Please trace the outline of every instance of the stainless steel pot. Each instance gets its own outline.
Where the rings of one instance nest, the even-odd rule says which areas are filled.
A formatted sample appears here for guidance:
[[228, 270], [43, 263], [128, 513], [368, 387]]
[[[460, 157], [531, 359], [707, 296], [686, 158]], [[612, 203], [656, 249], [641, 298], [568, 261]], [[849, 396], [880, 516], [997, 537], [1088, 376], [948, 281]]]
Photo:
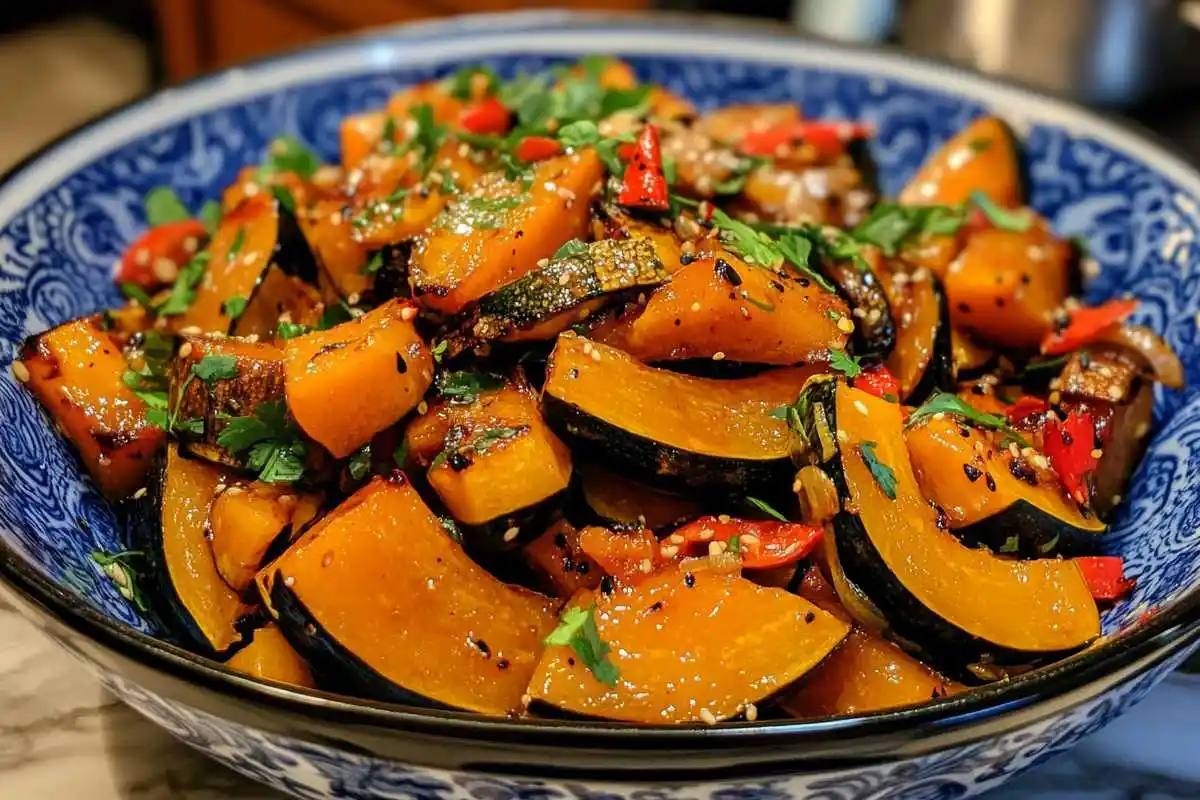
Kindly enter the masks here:
[[888, 38], [916, 53], [971, 66], [985, 72], [1005, 76], [1095, 105], [1125, 106], [1170, 90], [1193, 89], [1200, 85], [1200, 0], [795, 0], [794, 19], [802, 27], [822, 35], [861, 40]]

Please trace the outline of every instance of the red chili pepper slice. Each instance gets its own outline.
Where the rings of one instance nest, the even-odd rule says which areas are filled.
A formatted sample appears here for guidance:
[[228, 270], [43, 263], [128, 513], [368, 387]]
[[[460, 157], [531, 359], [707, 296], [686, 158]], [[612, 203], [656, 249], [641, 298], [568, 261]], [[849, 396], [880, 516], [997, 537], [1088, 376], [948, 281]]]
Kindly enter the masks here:
[[509, 128], [511, 117], [509, 110], [494, 96], [465, 107], [460, 114], [459, 121], [462, 128], [470, 132], [483, 135], [492, 135], [505, 133]]
[[1136, 299], [1116, 299], [1107, 302], [1100, 306], [1080, 309], [1072, 313], [1069, 324], [1061, 331], [1048, 333], [1041, 343], [1040, 352], [1049, 355], [1058, 355], [1073, 351], [1094, 340], [1109, 329], [1125, 321], [1139, 305]]
[[617, 198], [619, 203], [627, 207], [658, 211], [665, 211], [669, 209], [668, 186], [663, 169], [659, 133], [655, 125], [646, 124], [637, 140], [635, 152], [625, 170], [622, 189]]
[[1006, 416], [1011, 423], [1018, 423], [1033, 415], [1043, 413], [1049, 409], [1049, 403], [1044, 399], [1032, 396], [1021, 396], [1006, 410]]
[[1136, 588], [1137, 580], [1125, 577], [1123, 558], [1116, 556], [1091, 556], [1075, 558], [1071, 561], [1078, 566], [1094, 599], [1101, 601], [1117, 601]]
[[[156, 226], [147, 231], [126, 250], [114, 277], [117, 284], [132, 283], [149, 292], [173, 282], [173, 272], [191, 260], [207, 238], [207, 232], [203, 224], [197, 220], [184, 220]], [[156, 269], [156, 262], [170, 261], [174, 269], [165, 269], [162, 264]]]
[[736, 538], [737, 552], [741, 555], [743, 569], [765, 569], [793, 563], [807, 556], [821, 542], [824, 532], [821, 527], [800, 523], [729, 518], [727, 522], [718, 517], [707, 516], [698, 519], [676, 530], [668, 542], [683, 540], [680, 546], [690, 545], [692, 551], [707, 548], [709, 542], [723, 542], [732, 549], [732, 541]]
[[1071, 412], [1062, 423], [1056, 417], [1048, 420], [1044, 429], [1044, 451], [1054, 469], [1070, 496], [1083, 505], [1090, 500], [1090, 484], [1088, 478], [1096, 470], [1099, 460], [1093, 453], [1095, 446], [1095, 433], [1092, 415], [1087, 412]]
[[861, 373], [852, 382], [853, 387], [878, 397], [898, 402], [900, 389], [899, 382], [883, 364], [875, 364], [863, 368]]
[[738, 144], [738, 149], [745, 155], [770, 157], [778, 153], [780, 149], [797, 142], [812, 145], [822, 158], [833, 158], [843, 153], [847, 142], [855, 139], [869, 137], [873, 132], [872, 126], [866, 124], [840, 121], [802, 121], [780, 125], [746, 134]]
[[523, 161], [532, 162], [546, 159], [556, 156], [562, 152], [561, 144], [555, 139], [543, 136], [527, 136], [518, 143], [513, 151], [516, 158]]

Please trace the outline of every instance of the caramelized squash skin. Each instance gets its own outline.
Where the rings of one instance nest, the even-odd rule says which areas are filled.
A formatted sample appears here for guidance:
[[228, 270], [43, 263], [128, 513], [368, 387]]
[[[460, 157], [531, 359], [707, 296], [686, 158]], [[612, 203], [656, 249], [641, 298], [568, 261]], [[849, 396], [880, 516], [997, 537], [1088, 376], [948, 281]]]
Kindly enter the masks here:
[[616, 686], [601, 684], [568, 646], [547, 647], [528, 688], [535, 705], [543, 704], [561, 712], [638, 723], [682, 723], [736, 717], [808, 672], [844, 638], [850, 626], [801, 598], [778, 589], [762, 588], [732, 573], [705, 567], [705, 560], [695, 560], [657, 574], [634, 586], [619, 586], [610, 594], [578, 599], [574, 605], [595, 605], [594, 616], [600, 639], [611, 647], [608, 657], [620, 672]]
[[671, 281], [651, 294], [643, 312], [631, 323], [626, 341], [628, 353], [645, 362], [716, 357], [732, 361], [786, 366], [827, 359], [829, 350], [845, 348], [849, 335], [838, 328], [837, 320], [850, 315], [844, 301], [802, 276], [753, 267], [727, 251], [715, 256], [700, 258], [674, 272]]
[[314, 526], [267, 569], [273, 608], [288, 639], [305, 658], [322, 681], [359, 695], [387, 701], [414, 702], [500, 715], [517, 713], [541, 652], [541, 641], [557, 626], [553, 600], [502, 583], [468, 557], [399, 472], [392, 479], [376, 478]]
[[165, 431], [146, 422], [147, 405], [122, 381], [128, 366], [120, 344], [105, 328], [101, 316], [95, 315], [63, 324], [28, 339], [22, 348], [18, 362], [29, 376], [26, 384], [77, 451], [85, 467], [102, 492], [111, 500], [120, 500], [146, 484], [156, 454], [165, 442]]
[[999, 205], [1010, 208], [1020, 206], [1024, 195], [1022, 179], [1015, 142], [1009, 127], [997, 117], [982, 117], [963, 129], [934, 153], [900, 193], [899, 202], [906, 205], [956, 205], [968, 201], [972, 192], [981, 191]]
[[543, 400], [549, 424], [579, 452], [626, 471], [630, 476], [664, 487], [744, 487], [781, 477], [790, 471], [787, 423], [769, 415], [777, 407], [794, 401], [808, 376], [821, 368], [811, 367], [777, 370], [738, 380], [716, 380], [693, 377], [647, 367], [617, 349], [570, 334], [562, 334], [549, 358]]
[[586, 236], [589, 219], [589, 200], [603, 177], [603, 164], [591, 148], [541, 162], [536, 169], [533, 182], [526, 193], [518, 182], [499, 180], [482, 184], [477, 192], [460, 197], [417, 243], [411, 260], [411, 279], [415, 297], [427, 307], [444, 314], [456, 314], [487, 293], [532, 271], [539, 260], [551, 257], [564, 242]]
[[287, 341], [284, 351], [286, 399], [292, 415], [305, 433], [339, 458], [347, 456], [416, 407], [433, 380], [433, 357], [414, 327], [415, 309], [400, 300], [391, 300], [363, 316], [324, 331], [316, 331]]
[[248, 676], [303, 688], [315, 688], [315, 682], [307, 664], [290, 645], [276, 624], [272, 623], [254, 632], [252, 642], [233, 655], [226, 663], [227, 667]]

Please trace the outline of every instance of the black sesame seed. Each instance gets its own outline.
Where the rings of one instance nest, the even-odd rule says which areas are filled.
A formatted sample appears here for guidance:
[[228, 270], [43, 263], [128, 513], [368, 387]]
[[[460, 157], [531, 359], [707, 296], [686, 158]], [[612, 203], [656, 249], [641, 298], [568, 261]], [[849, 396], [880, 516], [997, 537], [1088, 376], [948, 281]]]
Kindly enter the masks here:
[[469, 467], [471, 463], [470, 459], [460, 452], [455, 452], [448, 457], [447, 462], [452, 469], [457, 472], [461, 472]]
[[612, 593], [615, 587], [614, 582], [611, 576], [606, 575], [601, 579], [600, 586], [601, 592], [607, 595]]
[[510, 662], [505, 658], [499, 658], [496, 663], [497, 668], [503, 670], [509, 668]]
[[399, 374], [405, 374], [408, 370], [408, 366], [402, 354], [400, 353], [396, 353], [396, 369]]
[[651, 612], [657, 612], [663, 608], [663, 601], [657, 601], [651, 605], [648, 610]]
[[997, 491], [997, 485], [993, 477], [989, 472], [985, 476], [985, 484], [989, 491], [993, 492]]
[[490, 656], [491, 651], [488, 645], [485, 640], [480, 639], [474, 641], [475, 645], [480, 652], [486, 656]]
[[963, 470], [969, 481], [973, 483], [979, 479], [983, 474], [982, 470], [981, 470], [972, 464], [966, 463], [968, 464], [963, 464]]
[[814, 612], [810, 611], [806, 613], [805, 618], [805, 624], [810, 624], [815, 621], [816, 616]]
[[961, 302], [957, 306], [958, 310], [963, 313], [970, 313], [970, 308], [968, 304]]
[[686, 253], [681, 253], [679, 260], [681, 265], [686, 266], [692, 263], [697, 260], [697, 257], [694, 255]]
[[731, 264], [722, 258], [717, 258], [715, 262], [715, 272], [718, 277], [735, 287], [740, 286], [744, 281]]
[[688, 588], [693, 588], [695, 585], [695, 576], [690, 572], [685, 574], [684, 580], [685, 584]]
[[561, 549], [564, 549], [568, 547], [568, 542], [567, 538], [564, 533], [559, 533], [555, 534], [554, 540], [555, 546]]

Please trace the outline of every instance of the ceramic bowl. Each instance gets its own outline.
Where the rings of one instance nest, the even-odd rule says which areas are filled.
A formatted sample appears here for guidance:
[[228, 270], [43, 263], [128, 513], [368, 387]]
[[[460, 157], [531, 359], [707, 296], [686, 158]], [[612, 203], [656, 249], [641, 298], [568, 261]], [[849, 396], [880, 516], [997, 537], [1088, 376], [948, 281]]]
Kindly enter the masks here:
[[1104, 614], [1106, 642], [1062, 663], [953, 699], [914, 709], [810, 722], [772, 721], [703, 728], [635, 728], [599, 722], [514, 721], [372, 703], [256, 682], [170, 645], [104, 576], [89, 555], [122, 547], [113, 516], [30, 397], [11, 379], [7, 365], [23, 337], [118, 300], [108, 275], [113, 262], [144, 225], [140, 199], [150, 187], [169, 183], [194, 207], [217, 195], [243, 165], [258, 162], [272, 138], [287, 131], [333, 158], [341, 116], [381, 104], [394, 89], [482, 61], [504, 74], [536, 70], [587, 53], [621, 54], [647, 79], [663, 83], [706, 108], [729, 102], [796, 102], [807, 116], [866, 120], [879, 128], [872, 145], [884, 191], [892, 194], [937, 145], [985, 110], [1005, 116], [1025, 139], [1034, 206], [1062, 235], [1083, 237], [1102, 268], [1088, 290], [1094, 299], [1132, 290], [1143, 301], [1137, 318], [1162, 332], [1183, 357], [1190, 386], [1200, 385], [1197, 313], [1200, 308], [1200, 173], [1147, 137], [1061, 101], [897, 54], [814, 44], [768, 29], [695, 18], [580, 16], [558, 13], [474, 18], [385, 31], [217, 74], [142, 100], [74, 132], [22, 164], [0, 186], [0, 563], [4, 589], [34, 622], [85, 662], [123, 700], [183, 740], [246, 775], [307, 798], [526, 798], [780, 800], [795, 798], [958, 797], [983, 791], [1075, 743], [1131, 706], [1200, 642], [1200, 401], [1194, 391], [1156, 394], [1157, 432], [1107, 542], [1139, 579], [1134, 595]]

